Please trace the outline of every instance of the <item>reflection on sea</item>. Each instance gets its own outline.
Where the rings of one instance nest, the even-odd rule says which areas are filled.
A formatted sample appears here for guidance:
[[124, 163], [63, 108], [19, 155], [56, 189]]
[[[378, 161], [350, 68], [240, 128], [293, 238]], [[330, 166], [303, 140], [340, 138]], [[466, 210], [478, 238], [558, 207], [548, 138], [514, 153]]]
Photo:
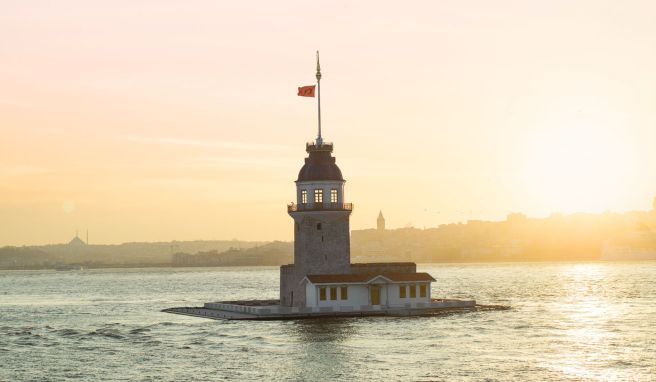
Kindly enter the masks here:
[[627, 312], [622, 302], [615, 299], [617, 280], [614, 279], [613, 268], [607, 264], [595, 263], [591, 264], [575, 264], [562, 268], [561, 281], [563, 298], [552, 303], [557, 306], [550, 310], [561, 313], [553, 318], [558, 334], [557, 339], [551, 343], [552, 352], [543, 364], [550, 369], [558, 371], [569, 378], [616, 380], [631, 378], [630, 370], [617, 369], [605, 370], [601, 373], [598, 371], [608, 365], [622, 364], [618, 354], [612, 351], [611, 347], [617, 346], [617, 341], [621, 335], [620, 330], [622, 320], [626, 318]]
[[295, 380], [323, 380], [327, 375], [338, 376], [344, 376], [345, 371], [349, 369], [349, 365], [353, 363], [352, 348], [346, 343], [357, 335], [354, 318], [319, 318], [321, 319], [298, 320], [287, 326], [289, 337], [298, 349], [297, 357], [294, 361], [293, 372]]
[[296, 337], [299, 341], [308, 343], [325, 342], [335, 343], [343, 341], [353, 336], [355, 332], [354, 324], [354, 318], [320, 318], [316, 319], [308, 319], [295, 321], [295, 326], [290, 329], [290, 336]]

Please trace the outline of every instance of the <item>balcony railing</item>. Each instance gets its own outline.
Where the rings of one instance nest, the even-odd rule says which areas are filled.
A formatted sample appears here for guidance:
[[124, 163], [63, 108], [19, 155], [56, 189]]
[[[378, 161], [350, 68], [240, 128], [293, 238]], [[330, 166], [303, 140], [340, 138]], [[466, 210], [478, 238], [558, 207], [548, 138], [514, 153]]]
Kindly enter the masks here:
[[317, 151], [325, 151], [332, 152], [333, 150], [333, 143], [331, 142], [324, 142], [320, 144], [318, 144], [315, 142], [307, 142], [306, 145], [306, 152]]
[[289, 203], [287, 207], [288, 212], [307, 211], [353, 211], [353, 203], [321, 203], [307, 204], [303, 204]]

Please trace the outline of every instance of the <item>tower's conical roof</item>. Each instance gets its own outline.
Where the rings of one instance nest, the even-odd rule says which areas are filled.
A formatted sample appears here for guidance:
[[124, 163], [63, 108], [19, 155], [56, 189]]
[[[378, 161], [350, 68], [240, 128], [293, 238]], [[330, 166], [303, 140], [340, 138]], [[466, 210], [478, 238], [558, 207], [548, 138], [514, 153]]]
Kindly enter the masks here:
[[297, 181], [320, 181], [324, 180], [333, 181], [343, 181], [342, 172], [336, 164], [336, 158], [331, 155], [333, 147], [332, 143], [307, 144], [307, 151], [310, 155], [305, 159], [305, 163], [299, 172]]

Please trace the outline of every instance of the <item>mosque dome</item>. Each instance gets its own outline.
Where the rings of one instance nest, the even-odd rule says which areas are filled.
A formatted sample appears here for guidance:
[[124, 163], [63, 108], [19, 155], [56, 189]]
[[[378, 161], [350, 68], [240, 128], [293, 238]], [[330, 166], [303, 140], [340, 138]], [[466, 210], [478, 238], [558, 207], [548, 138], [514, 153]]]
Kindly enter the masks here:
[[76, 236], [67, 244], [73, 246], [79, 246], [87, 244], [76, 235]]

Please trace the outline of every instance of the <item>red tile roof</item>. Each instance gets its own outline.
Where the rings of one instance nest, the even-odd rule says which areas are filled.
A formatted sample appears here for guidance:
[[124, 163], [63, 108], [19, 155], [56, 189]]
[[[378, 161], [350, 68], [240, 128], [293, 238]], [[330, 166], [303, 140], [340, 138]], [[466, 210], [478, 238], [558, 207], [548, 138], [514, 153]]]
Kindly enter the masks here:
[[415, 281], [436, 281], [431, 275], [425, 272], [418, 272], [414, 273], [386, 273], [382, 275], [396, 282]]
[[340, 274], [318, 275], [307, 275], [306, 278], [311, 282], [315, 284], [338, 283], [366, 283], [377, 277], [382, 276], [394, 282], [401, 282], [434, 281], [436, 280], [429, 274], [424, 272], [419, 272], [417, 273], [395, 273], [373, 274]]

